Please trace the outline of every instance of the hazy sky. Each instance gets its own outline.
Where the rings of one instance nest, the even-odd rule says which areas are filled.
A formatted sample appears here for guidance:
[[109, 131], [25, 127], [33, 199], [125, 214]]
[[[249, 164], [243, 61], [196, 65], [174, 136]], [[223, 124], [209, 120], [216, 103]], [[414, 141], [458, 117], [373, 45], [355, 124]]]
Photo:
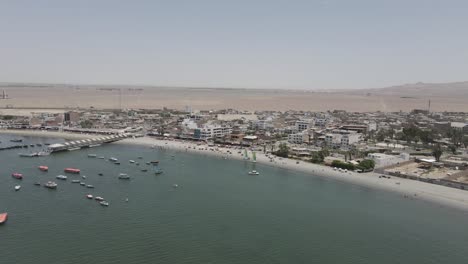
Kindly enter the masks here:
[[468, 1], [436, 0], [324, 0], [320, 1], [230, 0], [105, 1], [101, 0], [49, 1], [34, 0], [26, 1], [17, 0], [7, 1], [0, 0], [0, 82], [50, 82], [116, 84], [138, 84], [188, 86], [321, 89], [378, 87], [413, 82], [444, 82], [468, 80]]

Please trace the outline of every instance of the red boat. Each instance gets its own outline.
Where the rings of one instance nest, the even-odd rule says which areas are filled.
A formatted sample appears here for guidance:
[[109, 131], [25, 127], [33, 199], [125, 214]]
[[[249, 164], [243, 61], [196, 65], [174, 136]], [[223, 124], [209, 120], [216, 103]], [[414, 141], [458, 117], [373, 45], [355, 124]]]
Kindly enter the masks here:
[[8, 217], [8, 214], [6, 213], [0, 213], [0, 224], [2, 224], [6, 222]]
[[48, 171], [48, 166], [39, 166], [39, 168], [38, 166], [39, 170], [44, 171]]
[[65, 167], [64, 172], [69, 173], [79, 174], [80, 172], [80, 170], [75, 168], [66, 168]]
[[22, 179], [23, 177], [24, 176], [20, 173], [13, 173], [12, 176], [13, 177], [17, 179]]

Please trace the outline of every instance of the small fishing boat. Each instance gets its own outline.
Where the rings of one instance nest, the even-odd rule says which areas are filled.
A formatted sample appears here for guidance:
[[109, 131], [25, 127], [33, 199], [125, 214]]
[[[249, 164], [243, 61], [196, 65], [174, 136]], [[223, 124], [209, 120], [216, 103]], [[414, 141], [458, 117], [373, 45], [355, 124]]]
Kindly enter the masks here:
[[80, 183], [80, 180], [73, 180], [70, 182], [75, 183]]
[[36, 186], [40, 186], [41, 185], [40, 182], [35, 182], [34, 185]]
[[49, 181], [43, 186], [50, 189], [55, 189], [57, 188], [57, 184], [56, 183], [52, 181]]
[[149, 170], [145, 169], [141, 169], [142, 172], [147, 172]]
[[85, 186], [87, 184], [84, 182], [80, 182], [81, 187], [82, 186]]
[[86, 175], [82, 175], [82, 178], [85, 179], [86, 179]]
[[128, 202], [130, 200], [127, 198], [126, 197], [125, 202]]
[[178, 184], [173, 184], [173, 188], [178, 188]]
[[67, 176], [63, 175], [57, 175], [56, 178], [62, 180], [66, 180], [67, 178]]
[[98, 159], [105, 159], [105, 157], [103, 156], [99, 156]]
[[103, 176], [103, 173], [98, 173], [99, 176]]
[[129, 175], [124, 173], [120, 173], [118, 177], [120, 179], [130, 179], [130, 176]]
[[152, 164], [150, 162], [146, 162], [147, 166], [148, 165]]
[[18, 155], [21, 157], [36, 157], [39, 155], [36, 153], [19, 153]]
[[96, 196], [94, 199], [98, 201], [104, 201], [104, 198], [100, 197], [101, 196]]
[[130, 163], [135, 163], [135, 161], [133, 160], [129, 160]]
[[108, 161], [117, 162], [118, 160], [118, 159], [114, 157], [112, 157], [108, 159], [110, 160]]
[[109, 203], [105, 201], [101, 201], [100, 204], [100, 205], [108, 207], [106, 206], [109, 206]]
[[17, 185], [14, 187], [15, 191], [19, 191], [21, 188], [21, 186], [19, 185]]
[[23, 175], [20, 173], [14, 173], [13, 172], [12, 177], [16, 179], [21, 179], [19, 180], [23, 179]]
[[80, 169], [72, 168], [66, 168], [65, 167], [64, 172], [69, 173], [78, 174], [80, 173]]
[[9, 141], [13, 142], [17, 142], [16, 143], [24, 141], [21, 139], [12, 139]]
[[44, 171], [48, 171], [48, 166], [44, 166], [42, 165], [38, 167], [39, 170]]
[[143, 159], [143, 157], [142, 156], [138, 156], [138, 159]]
[[89, 194], [85, 196], [87, 197], [85, 198], [92, 199], [93, 199], [93, 195]]
[[0, 224], [2, 224], [6, 222], [8, 218], [8, 213], [4, 212], [5, 213], [0, 213]]
[[92, 185], [88, 185], [85, 187], [90, 188], [94, 188], [94, 186]]
[[95, 158], [98, 156], [95, 154], [88, 154], [87, 156], [90, 158]]
[[253, 171], [249, 171], [248, 174], [251, 175], [260, 175], [258, 174], [260, 173], [255, 170], [251, 170]]

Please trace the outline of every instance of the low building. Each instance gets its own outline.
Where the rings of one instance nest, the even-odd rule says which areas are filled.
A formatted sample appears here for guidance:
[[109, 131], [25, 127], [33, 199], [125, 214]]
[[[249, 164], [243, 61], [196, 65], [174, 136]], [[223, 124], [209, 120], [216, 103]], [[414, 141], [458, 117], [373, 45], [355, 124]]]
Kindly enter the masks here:
[[375, 168], [380, 168], [398, 164], [409, 160], [411, 156], [407, 153], [401, 153], [401, 154], [397, 156], [384, 154], [380, 153], [369, 153], [367, 158], [373, 160], [375, 163]]

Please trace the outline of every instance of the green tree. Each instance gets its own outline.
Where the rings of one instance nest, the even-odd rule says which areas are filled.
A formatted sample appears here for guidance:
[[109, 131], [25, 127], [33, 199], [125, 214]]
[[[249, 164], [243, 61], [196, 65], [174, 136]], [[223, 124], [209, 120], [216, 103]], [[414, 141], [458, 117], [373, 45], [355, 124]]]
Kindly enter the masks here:
[[334, 160], [331, 165], [332, 165], [332, 167], [340, 168], [344, 169], [353, 170], [355, 169], [355, 166], [354, 165], [350, 163], [344, 162], [338, 160]]
[[449, 149], [452, 153], [453, 154], [455, 155], [457, 151], [457, 147], [455, 145], [451, 145], [448, 147]]
[[92, 128], [93, 124], [94, 123], [89, 120], [85, 120], [80, 122], [80, 126], [83, 128]]
[[462, 142], [463, 140], [463, 143], [464, 147], [467, 148], [468, 146], [468, 135], [465, 135], [463, 138]]
[[364, 170], [370, 170], [374, 169], [375, 165], [375, 161], [373, 160], [368, 159], [361, 161], [357, 167], [358, 168]]
[[440, 157], [441, 157], [443, 153], [442, 146], [441, 148], [440, 144], [436, 144], [433, 148], [432, 154], [438, 163], [440, 161]]
[[289, 155], [289, 148], [286, 143], [280, 143], [279, 148], [276, 152], [275, 154], [278, 156], [283, 157], [288, 157]]

